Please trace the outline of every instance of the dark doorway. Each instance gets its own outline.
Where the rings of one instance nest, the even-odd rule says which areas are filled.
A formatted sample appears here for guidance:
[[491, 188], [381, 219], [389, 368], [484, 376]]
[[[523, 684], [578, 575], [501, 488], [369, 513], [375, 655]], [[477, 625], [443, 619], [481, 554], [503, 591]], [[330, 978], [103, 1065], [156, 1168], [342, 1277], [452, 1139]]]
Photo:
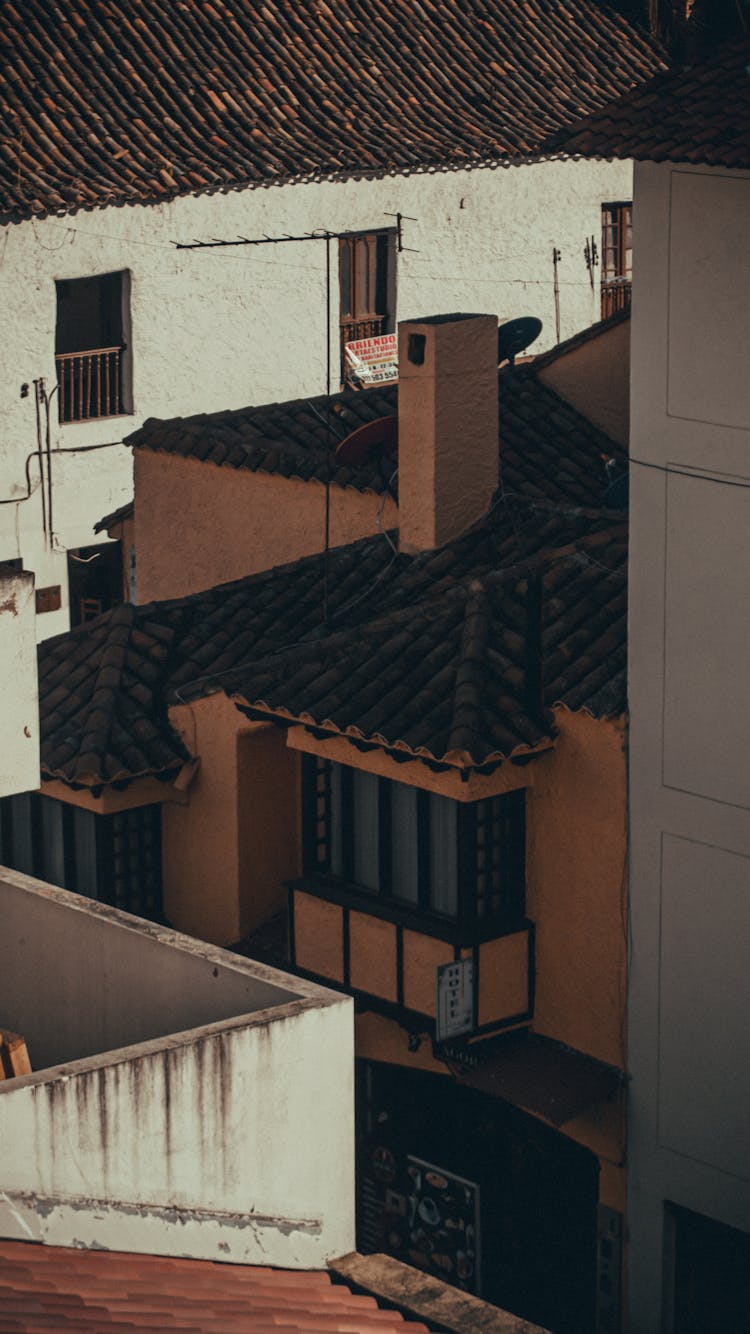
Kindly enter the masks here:
[[83, 548], [68, 553], [68, 570], [70, 617], [72, 627], [92, 619], [123, 601], [123, 578], [121, 542], [115, 541]]
[[[358, 1062], [358, 1249], [367, 1252], [381, 1250], [479, 1295], [487, 1301], [558, 1334], [591, 1334], [595, 1325], [598, 1165], [595, 1155], [515, 1108], [445, 1077], [372, 1063]], [[433, 1190], [426, 1192], [419, 1163], [427, 1163]], [[443, 1207], [442, 1196], [456, 1200], [456, 1208]], [[454, 1240], [470, 1231], [466, 1245]], [[471, 1271], [476, 1256], [477, 1282]]]
[[670, 1206], [669, 1210], [674, 1222], [674, 1251], [675, 1273], [673, 1334], [746, 1334], [750, 1326], [750, 1235], [688, 1210]]

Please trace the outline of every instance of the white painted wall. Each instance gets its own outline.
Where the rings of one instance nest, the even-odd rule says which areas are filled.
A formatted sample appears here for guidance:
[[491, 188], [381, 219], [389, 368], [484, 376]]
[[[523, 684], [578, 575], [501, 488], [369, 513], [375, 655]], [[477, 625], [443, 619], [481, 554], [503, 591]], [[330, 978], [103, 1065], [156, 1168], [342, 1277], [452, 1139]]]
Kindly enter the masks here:
[[[325, 243], [313, 242], [196, 252], [175, 250], [172, 241], [302, 233], [317, 228], [364, 230], [393, 225], [396, 211], [404, 214], [404, 250], [398, 257], [396, 320], [458, 310], [494, 312], [502, 319], [531, 314], [542, 318], [545, 326], [537, 351], [555, 342], [552, 248], [559, 247], [561, 337], [565, 338], [599, 318], [598, 282], [592, 291], [582, 252], [587, 236], [599, 237], [601, 202], [631, 197], [631, 168], [629, 163], [553, 163], [436, 173], [366, 181], [296, 185], [181, 199], [162, 206], [109, 208], [6, 227], [0, 295], [3, 307], [0, 466], [0, 497], [25, 493], [24, 461], [37, 446], [32, 381], [41, 377], [54, 387], [55, 280], [129, 269], [132, 289], [133, 413], [127, 417], [59, 427], [52, 413], [55, 540], [44, 542], [38, 490], [30, 501], [0, 508], [0, 560], [20, 554], [37, 575], [37, 585], [62, 584], [63, 609], [39, 618], [39, 633], [46, 636], [67, 625], [67, 575], [62, 548], [93, 542], [92, 523], [127, 499], [132, 487], [131, 459], [124, 448], [76, 454], [59, 461], [56, 451], [120, 440], [149, 416], [169, 417], [317, 394], [325, 391]], [[333, 243], [331, 343], [335, 376], [338, 362], [338, 255]], [[30, 461], [32, 482], [39, 478], [36, 460]], [[20, 398], [23, 383], [32, 386], [29, 396]]]
[[[354, 1247], [353, 1106], [353, 1025], [350, 999], [4, 869], [0, 877], [0, 910], [9, 935], [8, 960], [21, 950], [22, 960], [3, 981], [0, 1009], [12, 1005], [16, 1030], [28, 1037], [33, 1065], [36, 1046], [44, 1047], [44, 1015], [53, 1039], [64, 1044], [73, 1033], [83, 1051], [97, 1033], [105, 1043], [150, 1032], [159, 1036], [0, 1083], [0, 1235], [61, 1245], [90, 1246], [300, 1268], [317, 1268]], [[170, 1023], [201, 1025], [169, 1033]], [[92, 1013], [98, 1003], [106, 1015], [105, 1024]]]
[[635, 169], [636, 234], [631, 354], [630, 777], [632, 947], [629, 995], [629, 1062], [632, 1075], [628, 1150], [630, 1327], [636, 1334], [671, 1334], [668, 1273], [670, 1228], [664, 1222], [665, 1200], [750, 1232], [750, 1038], [750, 717], [747, 706], [750, 654], [750, 409], [746, 355], [750, 340], [750, 256], [744, 243], [750, 199], [750, 174], [645, 163]]
[[0, 797], [39, 788], [40, 780], [38, 686], [36, 648], [34, 575], [24, 571], [4, 571], [0, 568], [0, 681], [2, 685], [2, 707], [0, 711]]

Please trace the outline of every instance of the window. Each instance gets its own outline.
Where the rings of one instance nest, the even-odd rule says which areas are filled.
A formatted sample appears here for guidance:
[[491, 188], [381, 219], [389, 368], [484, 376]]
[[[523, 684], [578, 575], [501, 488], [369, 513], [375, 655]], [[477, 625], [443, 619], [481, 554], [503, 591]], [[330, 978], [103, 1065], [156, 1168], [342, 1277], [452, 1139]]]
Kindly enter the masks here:
[[340, 328], [343, 380], [343, 350], [346, 343], [392, 331], [392, 311], [391, 286], [395, 279], [395, 259], [394, 232], [382, 231], [342, 237], [339, 242]]
[[58, 384], [59, 421], [65, 423], [116, 416], [130, 412], [130, 361], [128, 353], [129, 326], [129, 274], [125, 271], [84, 278], [58, 281], [56, 285], [57, 301], [56, 339], [55, 349]]
[[152, 805], [104, 816], [37, 793], [23, 793], [0, 799], [0, 863], [88, 897], [145, 917], [161, 920], [162, 907], [161, 862], [161, 807]]
[[391, 902], [394, 906], [431, 913], [463, 923], [496, 923], [504, 928], [519, 925], [525, 913], [525, 799], [522, 790], [475, 803], [459, 803], [448, 798], [324, 760], [307, 757], [304, 771], [305, 871], [307, 875], [322, 875], [344, 883], [357, 893]]
[[92, 619], [123, 601], [122, 545], [120, 541], [113, 541], [68, 552], [68, 578], [70, 617], [71, 627]]
[[602, 207], [602, 267], [601, 290], [601, 317], [605, 318], [630, 306], [632, 285], [632, 202], [605, 203]]

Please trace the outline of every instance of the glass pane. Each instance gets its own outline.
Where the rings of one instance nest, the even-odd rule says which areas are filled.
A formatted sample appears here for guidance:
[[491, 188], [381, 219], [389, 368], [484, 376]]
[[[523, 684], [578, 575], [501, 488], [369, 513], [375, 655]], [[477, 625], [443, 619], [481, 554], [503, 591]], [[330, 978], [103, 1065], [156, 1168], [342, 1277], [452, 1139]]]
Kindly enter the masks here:
[[342, 781], [342, 767], [332, 763], [330, 774], [330, 847], [329, 852], [331, 874], [342, 878], [344, 874], [343, 853]]
[[71, 887], [75, 892], [93, 899], [98, 899], [96, 843], [97, 816], [92, 812], [77, 808], [73, 808], [74, 849], [75, 859], [75, 882]]
[[369, 266], [369, 238], [363, 237], [356, 240], [356, 252], [355, 305], [354, 316], [359, 317], [370, 313]]
[[352, 774], [353, 784], [353, 825], [354, 879], [357, 884], [375, 891], [379, 891], [379, 779], [374, 775], [355, 770]]
[[32, 818], [32, 793], [24, 793], [11, 796], [13, 853], [13, 868], [29, 875], [35, 875]]
[[42, 849], [41, 850], [40, 875], [53, 884], [65, 887], [65, 862], [63, 836], [63, 808], [61, 802], [40, 795]]
[[351, 309], [351, 241], [343, 238], [340, 243], [340, 312], [342, 317], [350, 316]]
[[392, 892], [395, 897], [414, 904], [418, 903], [418, 836], [417, 813], [417, 790], [395, 781], [391, 787], [392, 869]]
[[432, 794], [430, 798], [430, 877], [431, 905], [434, 911], [455, 917], [457, 909], [457, 818], [456, 803], [448, 798]]

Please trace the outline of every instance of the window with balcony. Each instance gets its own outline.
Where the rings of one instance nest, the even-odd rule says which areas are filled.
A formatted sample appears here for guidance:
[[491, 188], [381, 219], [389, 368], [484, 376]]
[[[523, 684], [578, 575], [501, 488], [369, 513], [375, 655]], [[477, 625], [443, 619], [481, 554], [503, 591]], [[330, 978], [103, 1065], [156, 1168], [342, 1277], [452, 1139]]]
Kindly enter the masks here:
[[632, 202], [613, 202], [602, 204], [602, 263], [601, 286], [601, 315], [603, 319], [629, 307], [631, 303], [632, 281]]
[[59, 419], [62, 424], [118, 416], [131, 412], [129, 338], [129, 274], [123, 271], [85, 278], [61, 280], [56, 283], [57, 307], [55, 352], [58, 384]]
[[391, 291], [395, 277], [395, 233], [388, 230], [341, 237], [339, 246], [340, 333], [343, 377], [343, 349], [347, 343], [393, 331]]
[[525, 918], [525, 797], [521, 790], [473, 803], [462, 803], [372, 774], [308, 756], [304, 771], [305, 873], [394, 911], [450, 919], [465, 928], [515, 929]]

